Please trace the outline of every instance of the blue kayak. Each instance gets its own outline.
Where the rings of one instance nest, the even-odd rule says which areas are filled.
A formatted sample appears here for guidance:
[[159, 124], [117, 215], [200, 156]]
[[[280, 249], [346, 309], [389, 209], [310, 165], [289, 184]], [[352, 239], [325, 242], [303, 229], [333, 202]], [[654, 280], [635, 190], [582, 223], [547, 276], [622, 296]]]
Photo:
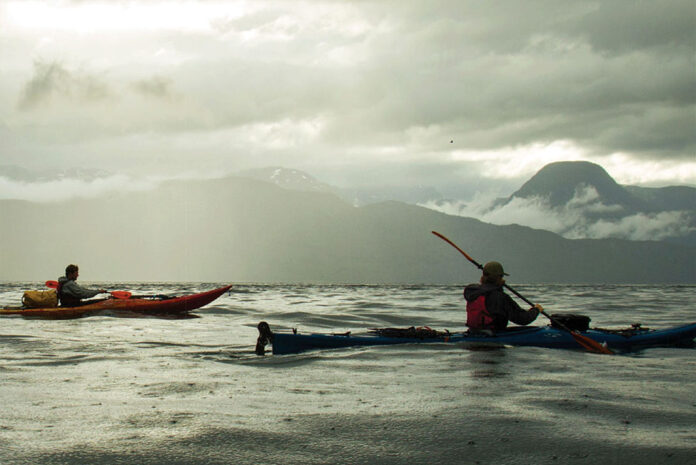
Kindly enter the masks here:
[[[259, 327], [260, 334], [256, 350], [257, 354], [262, 355], [267, 341], [272, 344], [274, 355], [289, 354], [318, 349], [330, 349], [357, 346], [367, 346], [426, 343], [449, 343], [476, 346], [532, 346], [559, 349], [583, 349], [568, 331], [549, 326], [537, 326], [515, 327], [493, 333], [454, 332], [450, 333], [430, 330], [419, 332], [413, 332], [414, 328], [402, 330], [394, 329], [374, 330], [370, 333], [358, 334], [319, 334], [315, 333], [301, 334], [294, 330], [290, 332], [271, 332], [266, 322], [260, 322]], [[589, 329], [578, 333], [589, 338], [617, 352], [629, 352], [655, 347], [693, 347], [696, 334], [696, 322], [688, 325], [658, 330], [643, 328], [637, 325], [625, 330]]]

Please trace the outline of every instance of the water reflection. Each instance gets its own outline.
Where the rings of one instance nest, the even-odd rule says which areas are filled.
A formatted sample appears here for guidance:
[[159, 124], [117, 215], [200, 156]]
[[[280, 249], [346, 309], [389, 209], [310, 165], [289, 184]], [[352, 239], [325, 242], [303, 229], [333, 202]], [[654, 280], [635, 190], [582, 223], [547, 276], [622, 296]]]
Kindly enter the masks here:
[[468, 344], [466, 347], [471, 368], [468, 374], [473, 378], [477, 379], [486, 378], [501, 378], [511, 375], [507, 368], [508, 364], [505, 363], [508, 357], [506, 349], [501, 346], [497, 346], [478, 344]]

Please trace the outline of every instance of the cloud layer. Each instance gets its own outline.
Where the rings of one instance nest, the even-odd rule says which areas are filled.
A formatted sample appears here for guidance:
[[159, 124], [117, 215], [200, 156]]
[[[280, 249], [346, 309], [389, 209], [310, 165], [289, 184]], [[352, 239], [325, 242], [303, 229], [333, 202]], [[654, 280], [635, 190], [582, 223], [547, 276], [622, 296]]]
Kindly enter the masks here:
[[[139, 165], [142, 170], [184, 170], [193, 166], [225, 170], [278, 164], [307, 170], [328, 181], [359, 182], [369, 170], [399, 172], [388, 168], [415, 163], [456, 174], [463, 183], [480, 176], [501, 176], [492, 166], [509, 166], [507, 177], [525, 177], [550, 161], [585, 158], [605, 165], [619, 181], [696, 183], [696, 82], [693, 64], [696, 23], [692, 1], [670, 0], [656, 3], [621, 0], [587, 3], [534, 0], [527, 2], [327, 2], [258, 1], [247, 4], [226, 2], [5, 2], [0, 13], [0, 37], [5, 53], [0, 89], [0, 149], [5, 163], [55, 163], [113, 168]], [[538, 148], [557, 147], [560, 142], [572, 149], [538, 155]], [[375, 182], [409, 182], [380, 176]], [[610, 166], [614, 156], [629, 162]], [[635, 168], [623, 177], [622, 165]]]
[[116, 192], [123, 192], [142, 191], [152, 189], [157, 183], [152, 180], [135, 180], [122, 175], [114, 175], [106, 177], [99, 177], [92, 180], [84, 180], [73, 178], [50, 180], [39, 182], [27, 182], [19, 181], [0, 176], [0, 199], [18, 199], [39, 202], [59, 202], [71, 199], [85, 197], [93, 197]]

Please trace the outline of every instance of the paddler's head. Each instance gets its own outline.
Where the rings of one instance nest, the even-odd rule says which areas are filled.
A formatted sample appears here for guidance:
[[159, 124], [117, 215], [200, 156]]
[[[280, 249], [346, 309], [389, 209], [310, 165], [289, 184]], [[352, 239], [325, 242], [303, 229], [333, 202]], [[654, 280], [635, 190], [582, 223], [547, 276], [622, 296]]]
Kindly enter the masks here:
[[481, 284], [493, 284], [500, 285], [504, 284], [503, 276], [507, 276], [508, 274], [504, 272], [502, 264], [496, 261], [492, 261], [487, 263], [483, 266], [483, 272], [481, 278]]
[[79, 269], [77, 265], [71, 264], [67, 266], [65, 271], [65, 275], [68, 280], [76, 280], [79, 275]]

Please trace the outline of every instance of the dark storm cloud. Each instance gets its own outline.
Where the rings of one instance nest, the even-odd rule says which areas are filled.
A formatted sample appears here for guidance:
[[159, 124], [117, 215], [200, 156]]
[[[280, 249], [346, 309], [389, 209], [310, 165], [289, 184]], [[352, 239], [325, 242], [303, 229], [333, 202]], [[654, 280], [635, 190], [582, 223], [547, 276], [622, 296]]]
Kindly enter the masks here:
[[[599, 155], [624, 151], [647, 157], [690, 158], [696, 146], [694, 127], [696, 92], [689, 27], [694, 15], [686, 2], [661, 3], [659, 8], [646, 4], [580, 4], [551, 1], [525, 2], [474, 2], [358, 3], [371, 28], [355, 36], [325, 35], [315, 29], [293, 30], [294, 38], [254, 56], [234, 56], [218, 64], [219, 73], [211, 75], [200, 97], [212, 109], [220, 126], [322, 115], [327, 123], [321, 138], [328, 144], [403, 144], [406, 132], [415, 128], [434, 128], [433, 138], [456, 138], [462, 148], [482, 150], [569, 139]], [[266, 11], [220, 24], [221, 32], [242, 31], [268, 28], [275, 16]], [[336, 51], [347, 50], [353, 55], [338, 66], [328, 59]], [[192, 62], [182, 73], [193, 75], [200, 63]], [[674, 30], [667, 26], [676, 20]]]
[[55, 62], [34, 62], [34, 74], [24, 87], [19, 103], [19, 107], [24, 110], [33, 109], [48, 101], [55, 96], [64, 97], [81, 101], [88, 101], [103, 100], [109, 96], [108, 86], [98, 78], [85, 73], [77, 72], [67, 69], [62, 63]]
[[696, 43], [696, 5], [690, 0], [643, 1], [623, 0], [601, 2], [594, 10], [569, 28], [584, 36], [597, 50], [617, 54], [643, 49], [660, 48], [662, 53], [670, 53], [670, 48], [682, 49], [693, 54], [693, 48]]
[[381, 86], [381, 94], [371, 111], [373, 117], [356, 119], [370, 122], [369, 126], [383, 128], [440, 125], [472, 148], [485, 149], [570, 138], [600, 155], [624, 151], [647, 157], [692, 158], [696, 149], [696, 74], [694, 64], [695, 11], [692, 2], [612, 2], [581, 4], [551, 1], [526, 2], [455, 2], [419, 3], [396, 14], [396, 34], [373, 38], [376, 52], [365, 73], [367, 86]]
[[147, 96], [165, 99], [175, 97], [172, 88], [172, 81], [167, 78], [156, 76], [151, 78], [139, 80], [132, 83], [132, 88], [137, 92], [145, 96]]

